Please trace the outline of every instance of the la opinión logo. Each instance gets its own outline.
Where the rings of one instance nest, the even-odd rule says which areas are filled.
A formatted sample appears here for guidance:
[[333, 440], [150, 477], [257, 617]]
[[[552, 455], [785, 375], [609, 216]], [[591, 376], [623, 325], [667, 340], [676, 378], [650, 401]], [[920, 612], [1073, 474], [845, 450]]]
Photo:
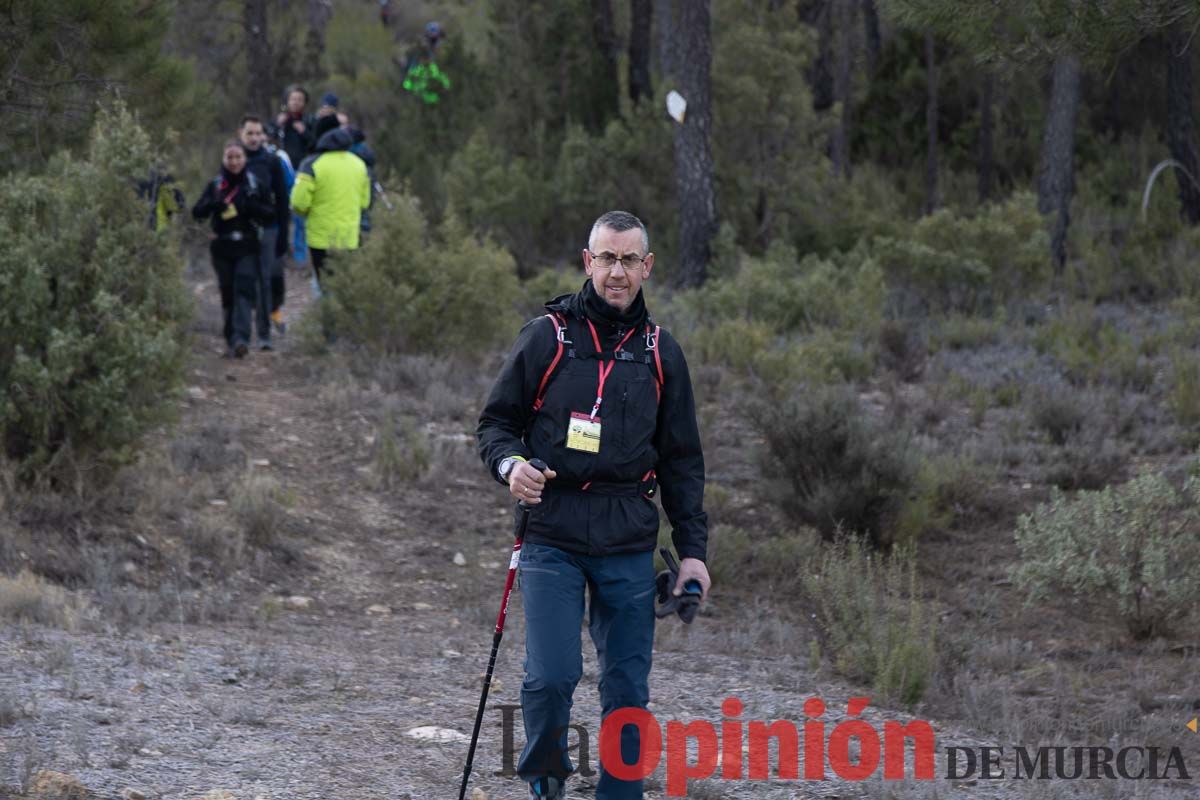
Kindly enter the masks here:
[[[936, 733], [929, 721], [883, 721], [882, 732], [861, 717], [871, 698], [851, 697], [847, 705], [848, 718], [831, 727], [821, 720], [827, 706], [820, 698], [810, 698], [803, 704], [805, 719], [800, 726], [789, 720], [743, 721], [744, 703], [731, 696], [720, 705], [724, 719], [717, 725], [705, 720], [660, 722], [649, 710], [632, 707], [618, 709], [605, 718], [600, 729], [599, 756], [606, 770], [621, 781], [647, 778], [665, 763], [667, 797], [686, 797], [689, 781], [714, 778], [725, 780], [801, 780], [827, 780], [826, 763], [834, 776], [849, 781], [865, 781], [882, 769], [883, 780], [935, 780]], [[1115, 751], [1108, 747], [967, 747], [955, 745], [945, 747], [946, 779], [1125, 779], [1190, 779], [1180, 748], [1125, 747]], [[496, 776], [515, 777], [514, 716], [520, 705], [501, 705], [504, 764]], [[578, 775], [593, 777], [588, 730], [574, 723], [567, 728], [576, 734], [577, 742], [566, 750], [576, 756]], [[636, 762], [625, 763], [620, 750], [620, 732], [628, 725], [639, 731], [640, 749]], [[911, 773], [906, 771], [911, 741]]]

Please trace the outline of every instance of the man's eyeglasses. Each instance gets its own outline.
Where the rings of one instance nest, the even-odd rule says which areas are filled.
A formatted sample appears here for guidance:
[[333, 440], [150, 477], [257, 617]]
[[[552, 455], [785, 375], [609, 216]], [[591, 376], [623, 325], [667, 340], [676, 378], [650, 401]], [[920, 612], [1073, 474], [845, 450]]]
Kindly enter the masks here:
[[608, 252], [604, 252], [599, 254], [593, 253], [589, 250], [593, 265], [601, 269], [611, 269], [619, 262], [625, 271], [631, 271], [640, 267], [644, 264], [645, 257], [635, 254], [628, 254], [619, 258], [613, 254]]

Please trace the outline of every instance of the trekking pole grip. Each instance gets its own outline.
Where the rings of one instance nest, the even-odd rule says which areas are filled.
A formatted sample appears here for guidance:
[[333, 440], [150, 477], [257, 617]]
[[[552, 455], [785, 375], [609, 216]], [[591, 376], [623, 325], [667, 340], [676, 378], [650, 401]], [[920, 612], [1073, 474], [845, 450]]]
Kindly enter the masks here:
[[[545, 471], [549, 468], [547, 463], [538, 458], [534, 458], [529, 461], [529, 465], [541, 472]], [[522, 500], [518, 502], [518, 507], [522, 510], [524, 518], [523, 521], [528, 518], [528, 514], [532, 510], [533, 506]]]

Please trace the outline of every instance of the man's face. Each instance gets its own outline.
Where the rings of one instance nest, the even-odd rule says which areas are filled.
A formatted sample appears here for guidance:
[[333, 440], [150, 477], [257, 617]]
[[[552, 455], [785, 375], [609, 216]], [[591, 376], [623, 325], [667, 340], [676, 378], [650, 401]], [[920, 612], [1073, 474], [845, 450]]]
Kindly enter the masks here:
[[257, 152], [266, 138], [262, 124], [258, 122], [246, 122], [241, 128], [239, 137], [246, 150], [252, 152]]
[[244, 150], [241, 147], [231, 146], [225, 149], [223, 157], [223, 164], [228, 171], [233, 174], [239, 174], [243, 169], [246, 162], [246, 158]]
[[290, 93], [287, 99], [287, 105], [288, 111], [294, 114], [300, 114], [305, 108], [306, 104], [305, 95], [299, 91], [295, 91]]
[[[606, 227], [601, 227], [595, 231], [588, 249], [583, 251], [585, 271], [590, 278], [596, 291], [606, 302], [622, 311], [627, 310], [637, 295], [643, 281], [649, 277], [653, 265], [654, 255], [643, 251], [641, 230], [635, 228], [619, 232]], [[621, 261], [614, 261], [611, 266], [604, 266], [599, 262], [633, 256], [628, 267]], [[637, 257], [645, 257], [639, 265]]]

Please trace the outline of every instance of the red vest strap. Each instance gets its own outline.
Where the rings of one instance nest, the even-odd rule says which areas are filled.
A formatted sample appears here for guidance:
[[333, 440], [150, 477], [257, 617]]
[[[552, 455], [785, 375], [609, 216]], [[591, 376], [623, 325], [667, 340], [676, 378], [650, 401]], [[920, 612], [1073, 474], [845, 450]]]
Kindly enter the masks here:
[[[653, 350], [655, 363], [656, 391], [656, 398], [660, 402], [663, 386], [665, 381], [660, 354], [659, 347], [660, 326], [656, 325], [652, 334], [653, 346], [647, 348]], [[649, 326], [647, 324], [647, 338], [651, 337]]]
[[532, 409], [536, 413], [543, 404], [545, 392], [549, 381], [563, 354], [563, 344], [565, 321], [561, 320], [558, 314], [547, 314], [546, 316], [552, 323], [555, 329], [556, 351], [555, 355], [547, 369], [546, 369], [540, 382]]

